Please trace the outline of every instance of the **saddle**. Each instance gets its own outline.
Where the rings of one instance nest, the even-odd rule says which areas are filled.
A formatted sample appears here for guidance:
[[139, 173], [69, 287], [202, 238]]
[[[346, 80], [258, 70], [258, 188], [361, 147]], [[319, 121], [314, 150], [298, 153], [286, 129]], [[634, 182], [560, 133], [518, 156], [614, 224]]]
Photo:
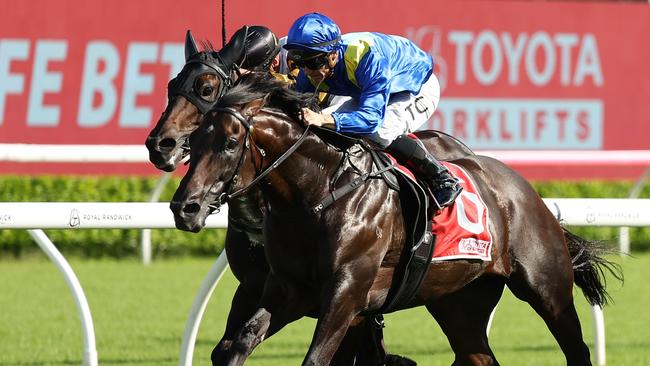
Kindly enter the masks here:
[[[356, 146], [366, 151], [371, 155], [373, 162], [373, 171], [363, 173], [359, 177], [340, 187], [330, 187], [330, 194], [311, 210], [317, 213], [324, 209], [343, 196], [364, 184], [368, 179], [381, 177], [390, 188], [399, 192], [407, 227], [408, 243], [405, 247], [396, 270], [397, 274], [384, 305], [376, 312], [380, 314], [391, 312], [407, 305], [413, 298], [417, 292], [423, 280], [433, 256], [435, 237], [432, 231], [431, 218], [435, 212], [435, 204], [431, 206], [430, 190], [426, 189], [426, 183], [415, 180], [408, 176], [409, 172], [402, 167], [389, 155], [372, 147], [363, 139], [347, 136], [326, 128], [315, 128], [313, 132], [332, 147], [348, 152]], [[341, 167], [333, 181], [344, 172]]]

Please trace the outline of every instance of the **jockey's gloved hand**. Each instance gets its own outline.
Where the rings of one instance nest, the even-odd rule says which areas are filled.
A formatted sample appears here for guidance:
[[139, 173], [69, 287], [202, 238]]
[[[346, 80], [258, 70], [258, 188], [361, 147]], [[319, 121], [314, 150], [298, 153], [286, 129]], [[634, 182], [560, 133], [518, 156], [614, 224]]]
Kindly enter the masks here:
[[303, 108], [303, 122], [307, 125], [313, 125], [333, 129], [335, 129], [335, 123], [334, 119], [331, 114], [326, 114], [315, 112], [308, 108]]

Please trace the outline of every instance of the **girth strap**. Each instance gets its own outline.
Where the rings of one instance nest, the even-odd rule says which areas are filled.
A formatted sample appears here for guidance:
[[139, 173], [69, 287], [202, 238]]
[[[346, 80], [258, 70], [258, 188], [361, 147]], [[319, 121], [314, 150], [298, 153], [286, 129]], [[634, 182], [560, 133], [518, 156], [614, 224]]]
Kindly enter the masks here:
[[413, 184], [416, 194], [415, 199], [419, 201], [418, 205], [424, 208], [418, 211], [414, 218], [414, 227], [410, 237], [411, 246], [404, 249], [406, 251], [402, 269], [399, 274], [400, 277], [390, 291], [385, 303], [378, 311], [378, 313], [387, 313], [402, 308], [410, 303], [416, 295], [427, 272], [432, 258], [435, 242], [435, 236], [432, 231], [431, 222], [430, 218], [433, 213], [427, 197], [424, 191], [421, 187], [417, 187]]

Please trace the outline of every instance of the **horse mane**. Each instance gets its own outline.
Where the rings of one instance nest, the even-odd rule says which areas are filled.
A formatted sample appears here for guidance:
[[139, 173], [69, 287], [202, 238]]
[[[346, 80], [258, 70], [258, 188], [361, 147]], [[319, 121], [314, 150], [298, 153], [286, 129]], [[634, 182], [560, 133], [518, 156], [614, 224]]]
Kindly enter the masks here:
[[242, 105], [252, 101], [266, 97], [265, 108], [275, 108], [281, 110], [295, 121], [302, 121], [302, 108], [306, 107], [315, 110], [319, 110], [317, 100], [313, 94], [300, 93], [288, 87], [287, 83], [277, 79], [268, 72], [253, 72], [242, 75], [236, 83], [218, 102], [217, 107], [223, 108], [238, 105]]
[[200, 42], [203, 52], [211, 53], [214, 52], [218, 52], [209, 40], [201, 40]]

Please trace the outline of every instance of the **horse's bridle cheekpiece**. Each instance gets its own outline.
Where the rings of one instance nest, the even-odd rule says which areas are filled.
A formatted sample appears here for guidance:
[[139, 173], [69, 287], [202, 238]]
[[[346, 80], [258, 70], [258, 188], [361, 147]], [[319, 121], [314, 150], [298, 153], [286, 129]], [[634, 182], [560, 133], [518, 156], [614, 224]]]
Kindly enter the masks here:
[[246, 151], [249, 146], [258, 146], [250, 142], [253, 129], [253, 124], [251, 120], [253, 116], [246, 118], [238, 111], [231, 107], [218, 107], [213, 110], [216, 112], [228, 114], [232, 116], [245, 127], [246, 133], [244, 146], [238, 163], [223, 193], [209, 206], [218, 212], [221, 205], [231, 199], [239, 196], [245, 193], [259, 182], [297, 150], [297, 149], [305, 140], [308, 134], [310, 125], [307, 125], [304, 131], [295, 143], [291, 146], [279, 157], [271, 164], [267, 168], [260, 172], [256, 172], [256, 177], [246, 186], [232, 193], [228, 192], [232, 190], [232, 185], [238, 180], [239, 172], [245, 159]]

